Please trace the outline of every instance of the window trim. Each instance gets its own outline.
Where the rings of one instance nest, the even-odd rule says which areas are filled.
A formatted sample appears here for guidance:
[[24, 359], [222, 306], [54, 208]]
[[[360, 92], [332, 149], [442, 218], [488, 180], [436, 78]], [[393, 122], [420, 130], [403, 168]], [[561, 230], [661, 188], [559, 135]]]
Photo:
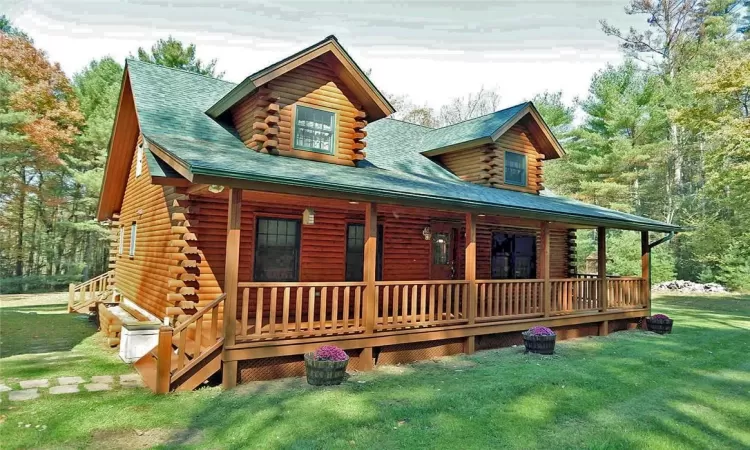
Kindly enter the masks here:
[[118, 256], [122, 256], [124, 249], [124, 226], [120, 224], [119, 229], [119, 235], [118, 240], [119, 238], [118, 251]]
[[261, 216], [256, 216], [254, 224], [255, 228], [253, 246], [253, 252], [252, 281], [258, 282], [258, 254], [259, 250], [258, 239], [260, 229], [259, 224], [261, 220], [271, 220], [293, 222], [297, 223], [297, 229], [295, 245], [295, 255], [296, 263], [294, 269], [294, 280], [290, 281], [276, 281], [260, 280], [266, 282], [300, 282], [300, 277], [302, 260], [301, 255], [302, 221], [296, 216], [265, 215]]
[[[291, 147], [295, 150], [305, 151], [333, 156], [337, 154], [337, 143], [338, 115], [336, 111], [327, 108], [319, 107], [313, 107], [299, 104], [295, 104], [293, 122], [293, 133]], [[296, 144], [298, 131], [297, 119], [299, 108], [306, 108], [312, 110], [325, 112], [333, 115], [333, 126], [331, 140], [331, 148], [329, 151], [312, 147], [302, 146]]]
[[136, 247], [137, 229], [137, 224], [135, 221], [131, 223], [131, 232], [129, 248], [129, 257], [132, 258], [135, 256]]
[[138, 177], [142, 175], [143, 169], [143, 163], [144, 153], [143, 144], [140, 144], [137, 149], [136, 160], [135, 173], [135, 177]]
[[[528, 160], [526, 154], [510, 150], [505, 150], [504, 152], [503, 169], [504, 183], [510, 185], [526, 187], [528, 184]], [[523, 158], [523, 181], [519, 182], [508, 180], [507, 173], [508, 154], [513, 154], [519, 156]]]

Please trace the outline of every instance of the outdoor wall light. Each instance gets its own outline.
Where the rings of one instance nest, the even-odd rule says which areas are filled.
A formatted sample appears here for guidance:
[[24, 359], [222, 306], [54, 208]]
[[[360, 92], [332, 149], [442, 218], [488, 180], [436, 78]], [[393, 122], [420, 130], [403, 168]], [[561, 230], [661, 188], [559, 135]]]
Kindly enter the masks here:
[[430, 240], [432, 236], [432, 233], [430, 227], [428, 226], [423, 229], [422, 233], [425, 239], [426, 240]]
[[209, 192], [216, 193], [216, 194], [220, 193], [224, 190], [224, 186], [220, 185], [210, 185], [208, 188]]

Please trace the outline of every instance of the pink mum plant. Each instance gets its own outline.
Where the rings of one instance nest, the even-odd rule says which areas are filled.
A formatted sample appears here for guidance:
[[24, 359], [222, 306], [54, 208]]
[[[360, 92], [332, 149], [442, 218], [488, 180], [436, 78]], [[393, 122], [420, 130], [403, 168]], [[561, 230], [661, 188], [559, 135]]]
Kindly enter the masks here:
[[656, 314], [650, 317], [653, 319], [668, 320], [670, 319], [667, 315], [663, 314]]
[[321, 346], [315, 350], [314, 355], [315, 360], [322, 361], [344, 361], [348, 359], [348, 355], [340, 348], [336, 346]]
[[535, 336], [550, 336], [555, 335], [554, 331], [549, 328], [541, 326], [536, 326], [531, 328], [526, 332], [530, 335]]

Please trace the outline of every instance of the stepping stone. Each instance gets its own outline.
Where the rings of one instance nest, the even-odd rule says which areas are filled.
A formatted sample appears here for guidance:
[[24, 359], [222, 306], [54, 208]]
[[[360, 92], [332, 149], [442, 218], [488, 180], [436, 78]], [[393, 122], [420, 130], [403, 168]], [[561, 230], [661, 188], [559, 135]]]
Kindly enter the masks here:
[[78, 385], [72, 384], [70, 385], [64, 385], [51, 387], [49, 390], [49, 393], [55, 395], [60, 394], [64, 394], [75, 393], [79, 392]]
[[133, 381], [121, 381], [120, 386], [124, 388], [133, 388], [144, 387], [145, 385], [141, 379]]
[[36, 380], [28, 380], [20, 381], [20, 385], [22, 389], [45, 388], [49, 386], [49, 381], [46, 379], [38, 379]]
[[120, 381], [123, 382], [130, 382], [141, 381], [142, 379], [140, 375], [138, 374], [128, 374], [124, 375], [120, 375]]
[[85, 389], [90, 392], [111, 390], [111, 385], [102, 383], [93, 383], [84, 385]]
[[106, 375], [104, 376], [92, 376], [92, 383], [110, 383], [110, 384], [114, 382], [114, 380], [113, 376]]
[[61, 385], [76, 385], [84, 382], [84, 380], [80, 377], [59, 377], [57, 382]]
[[0, 392], [4, 392], [12, 390], [13, 389], [8, 386], [3, 384], [0, 384]]
[[27, 389], [25, 390], [18, 390], [9, 392], [9, 401], [23, 401], [35, 399], [39, 397], [38, 389]]

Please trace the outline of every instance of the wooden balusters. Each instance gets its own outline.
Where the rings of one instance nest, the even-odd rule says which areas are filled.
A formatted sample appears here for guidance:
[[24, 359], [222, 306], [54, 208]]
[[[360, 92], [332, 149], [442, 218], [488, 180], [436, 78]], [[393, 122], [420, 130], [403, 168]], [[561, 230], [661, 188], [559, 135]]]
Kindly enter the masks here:
[[376, 320], [375, 331], [393, 329], [463, 323], [467, 322], [469, 290], [469, 282], [462, 280], [449, 280], [443, 281], [431, 280], [429, 281], [397, 282], [376, 282], [377, 296], [379, 300], [378, 316]]
[[529, 280], [477, 280], [479, 313], [477, 315], [477, 320], [495, 320], [543, 315], [543, 294], [544, 280], [533, 279]]

